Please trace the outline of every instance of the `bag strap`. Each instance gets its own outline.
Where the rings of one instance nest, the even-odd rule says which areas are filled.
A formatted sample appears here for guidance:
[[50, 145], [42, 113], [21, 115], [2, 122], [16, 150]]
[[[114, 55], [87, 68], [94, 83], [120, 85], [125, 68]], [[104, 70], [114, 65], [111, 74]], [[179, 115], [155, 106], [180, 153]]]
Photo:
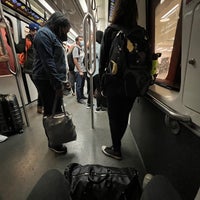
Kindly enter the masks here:
[[[55, 116], [56, 107], [58, 98], [58, 97], [56, 94], [54, 101], [52, 111], [52, 117]], [[69, 116], [69, 114], [65, 109], [63, 98], [61, 99], [62, 103], [62, 106], [61, 104], [63, 112], [66, 117], [68, 113]]]

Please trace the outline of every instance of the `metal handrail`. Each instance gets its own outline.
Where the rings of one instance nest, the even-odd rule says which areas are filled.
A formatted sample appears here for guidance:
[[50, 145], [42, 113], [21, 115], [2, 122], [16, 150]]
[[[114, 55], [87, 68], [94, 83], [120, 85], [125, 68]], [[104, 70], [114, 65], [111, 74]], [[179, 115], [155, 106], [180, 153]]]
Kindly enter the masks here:
[[185, 122], [190, 122], [192, 121], [190, 116], [182, 114], [179, 113], [174, 110], [162, 102], [157, 99], [152, 95], [148, 93], [147, 95], [147, 99], [148, 99], [154, 104], [157, 106], [165, 113], [171, 118], [178, 121]]
[[[7, 32], [8, 34], [8, 38], [11, 45], [12, 50], [14, 58], [14, 64], [16, 68], [16, 72], [14, 72], [11, 68], [9, 64], [9, 62], [7, 62], [7, 65], [8, 69], [11, 73], [15, 77], [19, 93], [22, 104], [23, 109], [26, 122], [27, 126], [29, 126], [29, 121], [27, 113], [25, 107], [24, 99], [22, 93], [22, 88], [20, 82], [19, 77], [18, 77], [20, 73], [21, 72], [20, 67], [18, 60], [17, 54], [16, 54], [14, 41], [11, 31], [10, 27], [7, 23], [4, 16], [3, 11], [2, 4], [0, 1], [0, 15], [2, 19], [3, 22], [5, 23]], [[6, 53], [6, 50], [5, 46], [2, 48], [5, 48], [4, 50]]]
[[[91, 127], [94, 128], [94, 121], [93, 102], [93, 75], [96, 69], [96, 34], [94, 34], [93, 35], [93, 39], [91, 44], [91, 30], [95, 33], [96, 31], [96, 27], [95, 20], [93, 16], [90, 12], [91, 12], [90, 5], [90, 1], [87, 1], [87, 5], [89, 9], [88, 13], [84, 16], [83, 22], [84, 40], [84, 50], [86, 55], [85, 58], [86, 70], [90, 77], [90, 95], [91, 113]], [[87, 35], [88, 34], [89, 45], [88, 47], [86, 43], [87, 39]], [[87, 53], [89, 49], [89, 59], [88, 61]], [[91, 21], [92, 23], [92, 28], [91, 25]], [[92, 49], [92, 45], [93, 43], [93, 47]], [[92, 54], [93, 56], [93, 57], [91, 56]], [[93, 50], [93, 55], [92, 53]]]

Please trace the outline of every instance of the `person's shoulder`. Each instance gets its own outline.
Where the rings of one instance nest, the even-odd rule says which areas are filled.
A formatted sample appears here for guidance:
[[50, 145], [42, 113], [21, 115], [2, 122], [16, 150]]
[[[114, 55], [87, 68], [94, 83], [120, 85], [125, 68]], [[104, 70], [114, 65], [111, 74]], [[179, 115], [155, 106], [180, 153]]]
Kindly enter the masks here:
[[53, 35], [53, 33], [48, 27], [44, 26], [45, 27], [40, 28], [36, 34], [37, 35], [48, 35], [46, 34], [50, 35]]
[[104, 34], [112, 32], [116, 30], [116, 28], [114, 28], [114, 26], [112, 24], [108, 26], [107, 27], [104, 32]]

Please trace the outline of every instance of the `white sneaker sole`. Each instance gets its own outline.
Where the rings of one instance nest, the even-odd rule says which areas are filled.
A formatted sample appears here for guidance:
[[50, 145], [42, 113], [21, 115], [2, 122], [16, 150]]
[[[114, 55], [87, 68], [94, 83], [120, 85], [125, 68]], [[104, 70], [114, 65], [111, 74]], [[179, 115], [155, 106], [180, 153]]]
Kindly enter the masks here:
[[107, 153], [105, 150], [107, 146], [102, 146], [102, 152], [107, 156], [118, 160], [122, 160], [122, 157], [117, 156], [112, 154]]

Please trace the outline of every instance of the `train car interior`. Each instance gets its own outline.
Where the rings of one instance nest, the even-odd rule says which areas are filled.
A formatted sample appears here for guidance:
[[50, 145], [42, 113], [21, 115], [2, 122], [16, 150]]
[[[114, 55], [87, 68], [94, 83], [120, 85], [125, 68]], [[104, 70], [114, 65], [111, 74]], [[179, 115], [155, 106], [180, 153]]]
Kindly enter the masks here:
[[[61, 11], [69, 19], [71, 26], [66, 43], [68, 49], [73, 45], [77, 36], [81, 35], [86, 41], [91, 39], [90, 35], [97, 30], [104, 31], [111, 21], [115, 0], [102, 1], [97, 0], [0, 0], [0, 55], [9, 54], [9, 60], [0, 64], [0, 100], [4, 94], [14, 94], [19, 104], [23, 122], [23, 130], [18, 133], [5, 132], [0, 126], [0, 200], [19, 200], [26, 199], [42, 175], [52, 169], [58, 169], [62, 174], [69, 163], [78, 163], [82, 165], [91, 164], [96, 164], [113, 167], [134, 167], [138, 172], [138, 176], [141, 188], [146, 174], [165, 176], [183, 200], [200, 200], [200, 93], [199, 87], [200, 61], [199, 53], [200, 43], [199, 37], [200, 5], [200, 0], [137, 0], [139, 17], [138, 24], [146, 28], [150, 40], [152, 53], [156, 54], [156, 67], [155, 80], [144, 97], [137, 97], [130, 114], [128, 126], [122, 142], [123, 159], [119, 161], [105, 156], [101, 150], [101, 145], [108, 145], [111, 141], [109, 124], [107, 111], [96, 112], [96, 101], [94, 97], [89, 108], [82, 104], [78, 104], [72, 91], [64, 95], [64, 107], [70, 113], [77, 132], [77, 140], [65, 144], [68, 152], [64, 155], [57, 155], [48, 148], [48, 144], [43, 125], [43, 115], [37, 112], [37, 90], [29, 75], [23, 72], [16, 51], [16, 44], [29, 33], [28, 25], [33, 22], [42, 27], [54, 11]], [[85, 83], [84, 94], [88, 96], [87, 86]], [[92, 78], [88, 70], [89, 77]]]

